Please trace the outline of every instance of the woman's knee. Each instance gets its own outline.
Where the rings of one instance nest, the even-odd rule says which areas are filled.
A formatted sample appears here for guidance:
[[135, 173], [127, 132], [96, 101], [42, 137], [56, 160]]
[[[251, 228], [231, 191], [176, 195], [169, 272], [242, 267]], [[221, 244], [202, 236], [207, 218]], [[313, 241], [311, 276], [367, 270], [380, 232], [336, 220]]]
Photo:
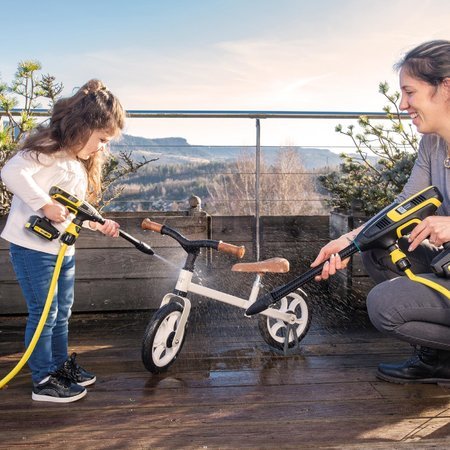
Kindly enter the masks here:
[[373, 325], [379, 330], [387, 333], [392, 332], [395, 328], [403, 323], [401, 315], [397, 309], [395, 300], [392, 291], [392, 281], [386, 281], [375, 286], [369, 293], [367, 297], [367, 309], [369, 317]]

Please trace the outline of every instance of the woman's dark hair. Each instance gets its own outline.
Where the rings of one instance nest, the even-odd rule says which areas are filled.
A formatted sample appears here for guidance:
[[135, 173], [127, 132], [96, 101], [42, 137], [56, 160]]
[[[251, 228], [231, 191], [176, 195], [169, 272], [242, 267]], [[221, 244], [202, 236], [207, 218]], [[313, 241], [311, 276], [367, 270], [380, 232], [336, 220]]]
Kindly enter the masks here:
[[422, 44], [409, 51], [395, 66], [396, 70], [405, 69], [413, 77], [426, 82], [434, 86], [438, 86], [446, 78], [450, 77], [450, 41], [444, 40], [433, 40]]

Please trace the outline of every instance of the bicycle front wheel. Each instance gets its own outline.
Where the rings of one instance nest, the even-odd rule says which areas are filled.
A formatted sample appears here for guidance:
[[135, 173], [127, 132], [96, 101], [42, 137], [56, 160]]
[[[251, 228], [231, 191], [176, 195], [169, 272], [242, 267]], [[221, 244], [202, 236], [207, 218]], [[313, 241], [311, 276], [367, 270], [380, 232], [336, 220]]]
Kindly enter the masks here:
[[153, 373], [160, 373], [166, 371], [176, 359], [184, 343], [186, 326], [183, 330], [179, 341], [175, 343], [174, 338], [179, 326], [181, 316], [184, 310], [183, 306], [176, 302], [172, 302], [163, 306], [155, 312], [144, 333], [142, 344], [142, 350], [141, 354], [143, 363], [147, 370]]

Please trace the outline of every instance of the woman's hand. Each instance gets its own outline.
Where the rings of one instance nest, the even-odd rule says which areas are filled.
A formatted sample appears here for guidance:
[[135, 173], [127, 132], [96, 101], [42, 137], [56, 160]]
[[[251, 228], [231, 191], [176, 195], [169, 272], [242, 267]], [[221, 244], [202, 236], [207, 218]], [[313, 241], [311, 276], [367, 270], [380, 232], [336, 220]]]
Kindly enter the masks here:
[[415, 250], [424, 239], [428, 238], [430, 243], [438, 247], [449, 241], [450, 241], [450, 217], [446, 216], [429, 216], [422, 221], [412, 230], [408, 239], [410, 243], [408, 250], [411, 251]]
[[45, 216], [52, 221], [56, 223], [60, 223], [66, 220], [70, 213], [66, 207], [60, 203], [52, 199], [51, 203], [46, 204], [41, 208]]
[[108, 219], [106, 219], [104, 224], [102, 225], [98, 223], [90, 221], [89, 223], [89, 227], [94, 230], [99, 231], [104, 234], [111, 237], [118, 237], [119, 235], [119, 231], [120, 225], [116, 222], [112, 220]]
[[314, 280], [319, 281], [328, 279], [330, 275], [334, 275], [337, 270], [341, 270], [345, 268], [351, 258], [347, 258], [342, 261], [338, 253], [338, 252], [346, 247], [350, 245], [349, 239], [352, 239], [345, 234], [337, 239], [331, 241], [322, 248], [316, 258], [311, 265], [311, 267], [316, 267], [326, 260], [321, 275], [316, 276]]

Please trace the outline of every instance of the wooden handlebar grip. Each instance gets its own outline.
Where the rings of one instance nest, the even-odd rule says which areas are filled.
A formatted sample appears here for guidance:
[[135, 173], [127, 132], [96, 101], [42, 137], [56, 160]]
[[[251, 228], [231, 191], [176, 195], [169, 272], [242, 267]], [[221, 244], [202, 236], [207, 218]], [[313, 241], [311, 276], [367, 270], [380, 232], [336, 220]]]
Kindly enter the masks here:
[[220, 242], [218, 246], [218, 250], [227, 253], [231, 254], [239, 258], [240, 259], [244, 256], [245, 252], [245, 247], [243, 246], [238, 246], [231, 244]]
[[142, 221], [141, 226], [141, 228], [144, 229], [149, 230], [160, 233], [163, 226], [164, 225], [154, 222], [147, 218], [146, 218]]

